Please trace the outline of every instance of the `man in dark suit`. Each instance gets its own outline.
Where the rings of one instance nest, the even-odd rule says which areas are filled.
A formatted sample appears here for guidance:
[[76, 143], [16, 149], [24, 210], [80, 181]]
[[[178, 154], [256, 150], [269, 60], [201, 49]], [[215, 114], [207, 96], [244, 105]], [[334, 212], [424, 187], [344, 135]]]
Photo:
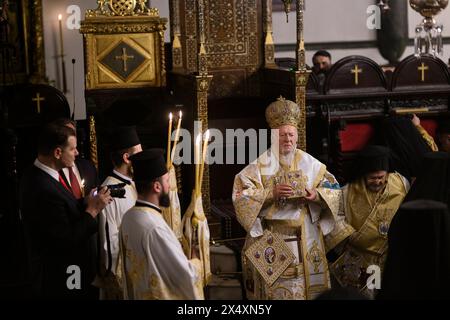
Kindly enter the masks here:
[[77, 299], [85, 299], [91, 297], [92, 288], [91, 283], [95, 275], [94, 263], [95, 257], [95, 247], [91, 242], [98, 228], [96, 218], [98, 214], [112, 199], [109, 191], [104, 188], [95, 193], [94, 189], [82, 200], [77, 200], [60, 173], [63, 168], [72, 167], [78, 152], [76, 148], [77, 144], [75, 131], [65, 126], [49, 124], [43, 130], [38, 143], [38, 156], [33, 166], [26, 171], [22, 177], [20, 195], [22, 213], [28, 242], [30, 257], [30, 266], [33, 295], [38, 298]]
[[[100, 180], [99, 182], [97, 171], [94, 165], [90, 160], [81, 158], [82, 157], [76, 157], [74, 166], [69, 168], [63, 168], [65, 182], [70, 186], [72, 192], [77, 199], [83, 198], [85, 192], [89, 192], [91, 189], [96, 187], [100, 185]], [[68, 127], [72, 129], [77, 133], [76, 125], [75, 121], [68, 118], [61, 118], [52, 122], [52, 124]]]

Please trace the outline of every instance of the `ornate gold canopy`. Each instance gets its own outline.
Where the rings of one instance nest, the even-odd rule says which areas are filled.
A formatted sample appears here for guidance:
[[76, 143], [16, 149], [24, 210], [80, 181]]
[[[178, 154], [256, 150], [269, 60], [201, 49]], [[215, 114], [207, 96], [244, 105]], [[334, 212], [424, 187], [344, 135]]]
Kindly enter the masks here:
[[98, 7], [94, 10], [87, 10], [86, 15], [87, 18], [97, 17], [112, 16], [148, 16], [159, 17], [159, 12], [157, 8], [148, 8], [146, 0], [97, 0]]
[[167, 19], [159, 17], [158, 8], [148, 8], [144, 0], [97, 0], [98, 8], [86, 11], [86, 19], [82, 22], [80, 32], [84, 35], [86, 74], [86, 89], [136, 88], [165, 86], [166, 80], [164, 49], [164, 32], [166, 28]]

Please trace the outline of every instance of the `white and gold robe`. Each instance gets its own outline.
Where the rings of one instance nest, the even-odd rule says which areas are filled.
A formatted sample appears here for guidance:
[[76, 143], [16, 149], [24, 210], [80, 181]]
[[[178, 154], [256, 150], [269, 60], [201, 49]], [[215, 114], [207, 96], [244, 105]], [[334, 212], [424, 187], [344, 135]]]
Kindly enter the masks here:
[[[137, 192], [134, 181], [114, 170], [113, 173], [116, 176], [108, 176], [101, 186], [113, 185], [126, 182], [125, 189], [125, 198], [113, 198], [113, 201], [104, 208], [99, 215], [100, 256], [100, 266], [101, 276], [96, 280], [100, 280], [100, 299], [105, 300], [111, 300], [122, 299], [123, 295], [121, 271], [119, 255], [119, 230], [123, 215], [134, 206], [137, 199]], [[108, 228], [111, 253], [111, 274], [106, 274], [109, 262], [108, 253], [108, 247], [106, 231], [106, 222], [108, 222]]]
[[[337, 214], [341, 192], [339, 185], [333, 175], [326, 171], [326, 166], [305, 152], [297, 149], [290, 167], [279, 166], [278, 170], [274, 174], [264, 175], [267, 164], [272, 154], [270, 149], [241, 171], [235, 178], [232, 198], [238, 220], [248, 233], [242, 256], [244, 278], [248, 299], [313, 299], [322, 292], [330, 288], [330, 283], [325, 244], [323, 236], [335, 228], [335, 218]], [[277, 280], [269, 287], [244, 254], [247, 248], [261, 237], [266, 228], [283, 238], [295, 256], [295, 260]], [[318, 201], [313, 203], [301, 204], [297, 201], [288, 202], [282, 209], [273, 200], [274, 177], [285, 171], [302, 171], [302, 175], [306, 177], [306, 188], [311, 189], [316, 189], [318, 193]]]
[[125, 299], [136, 300], [179, 300], [183, 299], [192, 300], [204, 299], [202, 284], [201, 264], [199, 259], [188, 260], [183, 251], [180, 243], [174, 233], [164, 220], [161, 214], [161, 209], [150, 203], [138, 200], [135, 206], [126, 213], [122, 221], [120, 237], [123, 262], [124, 286]]
[[339, 258], [333, 263], [330, 269], [341, 286], [355, 287], [370, 298], [374, 297], [374, 290], [367, 289], [367, 279], [369, 275], [366, 269], [371, 265], [379, 266], [382, 275], [388, 248], [388, 234], [389, 226], [399, 207], [402, 203], [410, 187], [409, 182], [400, 173], [389, 173], [385, 188], [378, 193], [370, 192], [366, 187], [363, 177], [344, 186], [341, 206], [339, 212], [339, 217], [345, 217], [345, 222], [352, 231], [346, 242], [343, 242], [340, 246]]

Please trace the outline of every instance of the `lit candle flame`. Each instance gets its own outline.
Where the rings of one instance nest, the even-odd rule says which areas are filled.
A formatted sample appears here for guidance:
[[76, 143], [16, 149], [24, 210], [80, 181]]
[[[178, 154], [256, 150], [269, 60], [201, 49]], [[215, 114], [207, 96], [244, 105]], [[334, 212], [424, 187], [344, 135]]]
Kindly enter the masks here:
[[85, 195], [85, 181], [83, 178], [81, 181], [81, 186], [80, 186], [81, 188], [81, 192], [83, 199]]
[[62, 19], [62, 14], [59, 14], [58, 16], [58, 20], [61, 21]]

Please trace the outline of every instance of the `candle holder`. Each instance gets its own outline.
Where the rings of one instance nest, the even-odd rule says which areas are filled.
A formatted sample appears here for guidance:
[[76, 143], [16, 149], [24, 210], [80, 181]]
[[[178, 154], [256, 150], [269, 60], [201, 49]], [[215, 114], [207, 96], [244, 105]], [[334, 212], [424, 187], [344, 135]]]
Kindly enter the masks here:
[[438, 14], [447, 7], [449, 0], [409, 0], [411, 8], [421, 14], [424, 18], [420, 24], [416, 26], [414, 43], [415, 51], [415, 56], [418, 57], [422, 54], [427, 53], [433, 54], [434, 56], [443, 54], [443, 45], [442, 38], [443, 24], [437, 24], [434, 16]]

